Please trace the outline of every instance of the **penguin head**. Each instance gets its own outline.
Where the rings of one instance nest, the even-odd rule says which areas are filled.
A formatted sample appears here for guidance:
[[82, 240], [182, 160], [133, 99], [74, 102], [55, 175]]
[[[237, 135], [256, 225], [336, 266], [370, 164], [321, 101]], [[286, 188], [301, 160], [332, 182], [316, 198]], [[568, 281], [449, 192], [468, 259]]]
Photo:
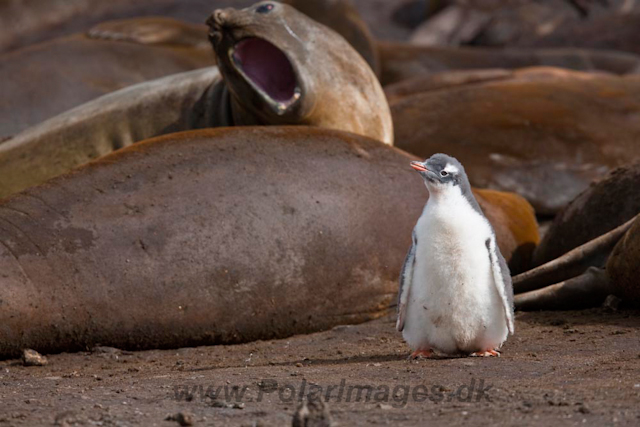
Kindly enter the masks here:
[[459, 186], [463, 192], [471, 188], [463, 166], [458, 160], [445, 154], [438, 153], [432, 156], [424, 162], [412, 161], [410, 166], [421, 174], [428, 189], [438, 191]]

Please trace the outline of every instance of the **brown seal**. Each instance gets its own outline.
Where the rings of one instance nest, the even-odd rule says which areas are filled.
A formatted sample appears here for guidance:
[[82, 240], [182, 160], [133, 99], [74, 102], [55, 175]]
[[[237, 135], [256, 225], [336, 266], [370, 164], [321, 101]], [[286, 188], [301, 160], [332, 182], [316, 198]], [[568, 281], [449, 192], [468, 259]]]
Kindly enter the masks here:
[[611, 169], [634, 160], [640, 160], [640, 122], [635, 118], [640, 106], [640, 79], [584, 73], [561, 70], [564, 77], [559, 79], [507, 79], [454, 87], [450, 89], [425, 92], [403, 98], [391, 104], [398, 147], [424, 158], [436, 152], [446, 152], [460, 160], [467, 169], [472, 185], [518, 193], [532, 203], [538, 214], [550, 215], [556, 213], [590, 185], [592, 181], [603, 176]]
[[140, 18], [122, 21], [110, 21], [96, 26], [87, 34], [77, 34], [46, 42], [4, 55], [2, 61], [0, 88], [3, 95], [0, 99], [0, 115], [3, 119], [0, 125], [0, 137], [14, 136], [27, 128], [105, 94], [139, 83], [169, 75], [213, 65], [215, 61], [206, 37], [206, 25], [197, 26], [166, 18]]
[[[63, 173], [111, 151], [144, 139], [175, 131], [207, 127], [256, 124], [299, 124], [338, 129], [364, 135], [391, 144], [393, 139], [392, 121], [386, 98], [372, 70], [360, 55], [338, 34], [287, 5], [274, 3], [262, 3], [239, 11], [230, 9], [217, 11], [212, 21], [216, 48], [225, 80], [221, 81], [216, 69], [204, 69], [175, 75], [129, 87], [98, 98], [31, 128], [0, 144], [0, 198]], [[273, 6], [269, 13], [260, 13], [256, 10], [266, 4]], [[238, 65], [236, 56], [244, 61], [244, 65]]]
[[378, 47], [381, 66], [381, 82], [386, 85], [424, 74], [454, 70], [482, 69], [491, 68], [513, 69], [536, 66], [551, 66], [580, 71], [602, 71], [617, 74], [640, 72], [640, 56], [628, 53], [571, 48], [532, 49], [465, 47], [461, 48], [428, 46], [418, 46], [407, 43], [391, 42], [379, 42]]
[[515, 297], [515, 307], [522, 310], [579, 309], [604, 305], [615, 310], [621, 301], [626, 306], [640, 306], [640, 287], [638, 283], [640, 248], [640, 213], [621, 225], [573, 249], [559, 257], [513, 278]]
[[[342, 323], [359, 323], [385, 314], [395, 299], [399, 271], [411, 239], [411, 231], [424, 206], [426, 193], [408, 163], [416, 158], [372, 139], [345, 132], [300, 126], [219, 128], [173, 134], [135, 144], [74, 171], [0, 202], [0, 357], [16, 357], [24, 347], [43, 352], [82, 350], [98, 343], [127, 349], [166, 348], [267, 339], [320, 330]], [[486, 215], [496, 230], [502, 251], [501, 230], [508, 226], [489, 208]], [[484, 210], [493, 202], [478, 198]]]
[[535, 252], [534, 265], [540, 265], [552, 260], [577, 247], [593, 239], [614, 229], [632, 218], [640, 212], [640, 163], [617, 168], [601, 180], [591, 185], [562, 210], [558, 213]]
[[288, 5], [265, 1], [243, 10], [227, 9], [215, 11], [208, 22], [211, 28], [210, 36], [222, 74], [231, 93], [231, 107], [234, 123], [242, 125], [267, 124], [305, 124], [348, 131], [374, 138], [389, 144], [393, 143], [392, 123], [385, 97], [376, 77], [367, 63], [344, 38]]

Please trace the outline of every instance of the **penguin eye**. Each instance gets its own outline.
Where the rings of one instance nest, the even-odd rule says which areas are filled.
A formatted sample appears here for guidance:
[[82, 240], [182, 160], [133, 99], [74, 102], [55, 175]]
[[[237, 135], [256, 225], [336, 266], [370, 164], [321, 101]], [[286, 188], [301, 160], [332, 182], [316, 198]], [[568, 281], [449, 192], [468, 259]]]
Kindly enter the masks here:
[[448, 175], [448, 172], [444, 170], [443, 169], [440, 173], [441, 176], [444, 177]]
[[274, 7], [274, 5], [270, 3], [268, 3], [266, 4], [260, 5], [256, 10], [257, 13], [264, 14], [269, 13]]

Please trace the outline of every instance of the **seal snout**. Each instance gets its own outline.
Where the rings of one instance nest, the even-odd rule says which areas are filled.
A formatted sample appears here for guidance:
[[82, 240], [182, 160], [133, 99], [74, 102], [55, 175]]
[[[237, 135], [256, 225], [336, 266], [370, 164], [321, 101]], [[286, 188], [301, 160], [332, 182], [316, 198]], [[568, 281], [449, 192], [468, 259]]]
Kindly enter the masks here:
[[210, 16], [207, 20], [206, 23], [210, 28], [214, 28], [219, 29], [225, 26], [229, 19], [229, 11], [226, 9], [216, 9]]
[[231, 11], [228, 9], [217, 9], [212, 13], [206, 21], [206, 25], [210, 26], [209, 27], [209, 35], [210, 39], [220, 41], [222, 38], [223, 32], [225, 28], [230, 28], [231, 15]]

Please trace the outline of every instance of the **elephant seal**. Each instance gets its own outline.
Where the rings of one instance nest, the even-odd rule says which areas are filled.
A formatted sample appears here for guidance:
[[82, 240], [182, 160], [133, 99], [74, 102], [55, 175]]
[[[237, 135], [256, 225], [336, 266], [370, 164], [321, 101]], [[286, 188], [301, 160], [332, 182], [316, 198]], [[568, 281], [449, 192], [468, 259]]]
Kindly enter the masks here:
[[593, 180], [603, 177], [609, 170], [640, 158], [640, 123], [635, 117], [640, 111], [640, 79], [565, 71], [562, 79], [532, 79], [500, 80], [454, 87], [450, 89], [425, 92], [403, 98], [391, 104], [397, 147], [426, 159], [431, 153], [445, 151], [460, 160], [467, 169], [472, 185], [518, 193], [534, 205], [537, 214], [553, 215], [586, 189]]
[[[621, 225], [575, 248], [553, 260], [513, 278], [516, 308], [520, 310], [563, 310], [595, 307], [610, 304], [608, 300], [614, 296], [621, 298], [626, 307], [640, 307], [640, 287], [637, 279], [640, 272], [640, 213]], [[613, 308], [618, 305], [614, 301]]]
[[570, 48], [533, 49], [466, 47], [456, 48], [452, 47], [418, 46], [407, 43], [393, 42], [378, 42], [378, 50], [381, 66], [380, 78], [383, 86], [410, 78], [430, 73], [453, 70], [485, 69], [490, 68], [513, 69], [536, 66], [551, 66], [580, 71], [601, 71], [617, 74], [623, 74], [640, 72], [640, 56], [629, 53]]
[[0, 60], [0, 87], [3, 95], [0, 99], [0, 115], [3, 119], [0, 125], [0, 137], [9, 137], [45, 120], [106, 94], [135, 84], [173, 74], [213, 65], [215, 61], [206, 37], [206, 26], [201, 27], [166, 18], [141, 18], [123, 21], [110, 21], [96, 26], [87, 34], [77, 34], [46, 42], [4, 55]]
[[[413, 226], [428, 196], [408, 164], [414, 157], [372, 139], [346, 132], [304, 126], [282, 127], [273, 126], [206, 129], [167, 135], [135, 144], [0, 202], [0, 358], [14, 357], [27, 347], [42, 352], [77, 351], [98, 344], [130, 349], [164, 348], [252, 341], [321, 330], [343, 323], [358, 323], [386, 314], [397, 294], [397, 279]], [[506, 227], [490, 208], [486, 215], [496, 229]], [[478, 200], [485, 209], [491, 202]]]
[[218, 65], [231, 94], [231, 111], [234, 123], [239, 125], [274, 124], [305, 124], [348, 131], [374, 138], [389, 144], [393, 143], [392, 121], [383, 91], [375, 75], [367, 63], [344, 38], [288, 5], [265, 0], [244, 10], [228, 9], [215, 11], [207, 22], [211, 26], [210, 38], [218, 59]]
[[640, 212], [640, 194], [638, 190], [640, 186], [640, 162], [615, 169], [602, 179], [593, 183], [558, 213], [536, 250], [534, 256], [534, 265], [541, 265], [552, 260], [577, 247], [597, 237], [614, 229], [632, 218]]
[[[179, 74], [132, 86], [103, 96], [41, 123], [0, 144], [0, 198], [66, 172], [108, 152], [147, 138], [171, 132], [207, 127], [258, 124], [299, 124], [338, 129], [360, 134], [391, 144], [393, 140], [392, 120], [386, 98], [373, 72], [364, 60], [341, 36], [286, 4], [269, 3], [274, 9], [265, 15], [256, 11], [264, 3], [240, 11], [229, 9], [217, 11], [212, 19], [214, 41], [224, 81], [216, 69], [205, 69]], [[230, 52], [240, 55], [244, 62], [244, 68], [229, 56]], [[265, 61], [264, 53], [272, 55], [270, 60]], [[245, 37], [236, 43], [236, 37]]]

